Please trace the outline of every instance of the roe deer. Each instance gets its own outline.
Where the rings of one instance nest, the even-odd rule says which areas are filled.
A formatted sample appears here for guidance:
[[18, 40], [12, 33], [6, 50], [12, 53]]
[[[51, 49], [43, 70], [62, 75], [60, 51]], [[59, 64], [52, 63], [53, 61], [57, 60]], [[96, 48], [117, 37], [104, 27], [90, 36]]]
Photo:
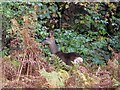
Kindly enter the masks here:
[[45, 38], [42, 42], [42, 44], [47, 45], [49, 46], [50, 50], [51, 53], [56, 55], [64, 62], [68, 65], [70, 65], [72, 64], [71, 61], [75, 62], [73, 63], [78, 63], [83, 62], [83, 60], [79, 54], [75, 52], [65, 53], [61, 51], [58, 51], [58, 49], [55, 42], [54, 36], [54, 32], [52, 31], [50, 31], [49, 36]]

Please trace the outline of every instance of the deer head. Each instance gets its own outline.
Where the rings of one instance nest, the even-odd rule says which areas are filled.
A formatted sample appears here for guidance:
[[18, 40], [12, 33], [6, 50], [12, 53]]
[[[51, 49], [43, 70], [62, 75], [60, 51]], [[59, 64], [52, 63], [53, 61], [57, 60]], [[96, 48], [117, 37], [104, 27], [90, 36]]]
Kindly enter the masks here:
[[55, 41], [54, 36], [54, 32], [52, 31], [50, 31], [49, 36], [46, 37], [42, 42], [42, 44], [47, 45], [48, 45], [52, 54], [54, 54], [58, 52], [58, 51]]

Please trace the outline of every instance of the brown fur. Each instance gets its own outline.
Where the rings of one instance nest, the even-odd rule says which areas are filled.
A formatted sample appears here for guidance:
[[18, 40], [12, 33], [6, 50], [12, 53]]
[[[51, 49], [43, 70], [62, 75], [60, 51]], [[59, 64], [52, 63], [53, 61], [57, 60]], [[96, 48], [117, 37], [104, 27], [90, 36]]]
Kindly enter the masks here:
[[57, 51], [59, 52], [55, 53], [59, 58], [63, 60], [63, 62], [64, 62], [68, 65], [72, 64], [71, 63], [71, 61], [75, 61], [73, 60], [77, 58], [77, 57], [81, 57], [78, 53], [74, 52], [66, 53], [61, 52], [63, 51]]
[[58, 51], [55, 41], [54, 36], [54, 34], [52, 30], [49, 35], [49, 37], [47, 37], [44, 41], [43, 39], [42, 43], [48, 45], [50, 49], [51, 53], [56, 55], [64, 62], [68, 65], [72, 64], [71, 63], [71, 61], [75, 61], [73, 60], [77, 58], [78, 57], [82, 57], [77, 53], [75, 52], [65, 53], [61, 51]]

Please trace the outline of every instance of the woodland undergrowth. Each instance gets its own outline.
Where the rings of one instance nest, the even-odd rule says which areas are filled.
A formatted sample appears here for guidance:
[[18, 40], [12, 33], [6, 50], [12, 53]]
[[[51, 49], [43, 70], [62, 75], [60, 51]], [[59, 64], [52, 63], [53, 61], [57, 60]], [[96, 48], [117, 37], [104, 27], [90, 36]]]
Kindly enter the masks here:
[[[116, 52], [110, 47], [108, 48], [112, 51], [112, 55], [111, 57], [108, 61], [106, 65], [99, 65], [95, 64], [90, 66], [87, 62], [87, 64], [84, 63], [76, 65], [70, 66], [70, 70], [64, 70], [64, 68], [58, 67], [61, 63], [54, 64], [50, 64], [47, 59], [46, 59], [43, 51], [42, 50], [43, 46], [39, 43], [35, 41], [34, 36], [34, 31], [36, 24], [36, 14], [34, 14], [30, 15], [22, 16], [21, 19], [23, 20], [23, 24], [19, 24], [16, 19], [17, 18], [11, 19], [12, 25], [12, 29], [10, 33], [13, 37], [13, 38], [10, 43], [10, 55], [6, 56], [4, 56], [2, 61], [3, 77], [2, 76], [3, 82], [3, 88], [120, 88], [120, 51]], [[50, 56], [55, 60], [57, 60], [57, 56]]]

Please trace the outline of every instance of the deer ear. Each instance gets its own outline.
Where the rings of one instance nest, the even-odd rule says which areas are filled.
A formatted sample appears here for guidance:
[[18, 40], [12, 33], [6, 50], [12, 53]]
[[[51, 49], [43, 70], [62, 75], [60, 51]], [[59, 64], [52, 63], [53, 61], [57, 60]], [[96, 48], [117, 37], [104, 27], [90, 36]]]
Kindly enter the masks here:
[[50, 31], [49, 35], [50, 37], [54, 37], [54, 32], [52, 31]]

